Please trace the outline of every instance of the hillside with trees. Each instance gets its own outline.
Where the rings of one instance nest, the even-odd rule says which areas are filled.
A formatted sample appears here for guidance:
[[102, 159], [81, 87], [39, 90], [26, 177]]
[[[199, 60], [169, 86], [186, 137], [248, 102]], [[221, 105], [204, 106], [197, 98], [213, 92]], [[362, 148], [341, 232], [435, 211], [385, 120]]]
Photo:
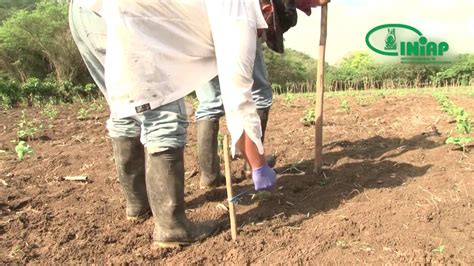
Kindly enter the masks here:
[[[92, 82], [69, 32], [68, 23], [68, 9], [66, 1], [39, 0], [0, 0], [0, 98], [3, 102], [14, 103], [23, 98], [27, 98], [47, 96], [62, 99], [69, 99], [78, 92], [82, 94], [97, 93], [93, 86], [88, 86], [88, 90], [80, 89], [81, 86]], [[474, 54], [459, 55], [453, 63], [448, 65], [422, 65], [382, 64], [375, 62], [367, 52], [356, 51], [351, 53], [334, 65], [327, 65], [326, 80], [326, 89], [334, 90], [388, 88], [431, 87], [468, 85], [473, 83], [474, 65]], [[270, 79], [277, 93], [283, 93], [287, 91], [300, 92], [313, 92], [316, 74], [316, 60], [303, 53], [288, 48], [283, 55], [274, 53], [264, 47], [264, 55]], [[30, 89], [20, 89], [26, 86]]]

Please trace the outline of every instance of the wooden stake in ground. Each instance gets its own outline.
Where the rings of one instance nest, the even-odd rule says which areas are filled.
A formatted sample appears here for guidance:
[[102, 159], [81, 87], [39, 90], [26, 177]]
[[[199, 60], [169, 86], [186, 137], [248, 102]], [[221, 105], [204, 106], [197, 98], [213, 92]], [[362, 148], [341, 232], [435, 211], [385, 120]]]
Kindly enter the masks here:
[[230, 160], [229, 149], [229, 142], [228, 135], [224, 135], [223, 145], [224, 149], [225, 172], [226, 184], [228, 200], [229, 208], [230, 223], [231, 231], [231, 235], [233, 240], [236, 240], [237, 236], [237, 225], [234, 204], [231, 200], [233, 197], [232, 185], [231, 174]]
[[317, 81], [315, 123], [315, 157], [314, 172], [319, 176], [322, 172], [323, 161], [322, 156], [323, 132], [322, 130], [323, 126], [323, 114], [324, 80], [324, 74], [325, 52], [326, 45], [327, 27], [327, 13], [328, 5], [326, 4], [321, 7], [321, 18], [320, 33], [319, 56], [317, 70]]

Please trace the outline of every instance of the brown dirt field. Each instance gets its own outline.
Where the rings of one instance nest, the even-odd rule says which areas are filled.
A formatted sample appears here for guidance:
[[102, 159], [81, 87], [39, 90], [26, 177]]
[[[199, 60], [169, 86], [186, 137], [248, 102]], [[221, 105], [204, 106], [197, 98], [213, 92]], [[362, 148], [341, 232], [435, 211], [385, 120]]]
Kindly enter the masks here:
[[[23, 161], [17, 162], [14, 152], [17, 124], [21, 116], [21, 108], [0, 112], [0, 150], [7, 151], [0, 154], [0, 262], [5, 263], [115, 263], [216, 264], [225, 262], [239, 264], [294, 264], [431, 263], [454, 264], [474, 264], [474, 156], [472, 152], [465, 153], [443, 144], [454, 125], [431, 96], [379, 97], [363, 107], [355, 97], [348, 98], [350, 112], [339, 112], [340, 98], [328, 98], [325, 102], [324, 155], [324, 178], [312, 175], [314, 127], [304, 127], [299, 121], [308, 106], [314, 106], [307, 98], [299, 97], [289, 106], [278, 96], [272, 110], [266, 141], [268, 150], [277, 154], [278, 189], [272, 200], [255, 202], [246, 194], [238, 207], [239, 236], [236, 242], [231, 241], [227, 223], [223, 231], [199, 244], [174, 250], [154, 250], [150, 248], [153, 220], [149, 219], [142, 223], [132, 224], [126, 221], [124, 202], [115, 173], [111, 145], [104, 126], [108, 111], [93, 112], [91, 118], [81, 121], [76, 118], [80, 105], [61, 105], [59, 117], [35, 140], [28, 142], [35, 152]], [[193, 220], [219, 219], [227, 222], [227, 213], [216, 205], [226, 201], [225, 188], [206, 191], [198, 189], [199, 169], [196, 160], [196, 140], [194, 123], [190, 123], [189, 142], [186, 152], [186, 192], [187, 214]], [[63, 181], [61, 177], [82, 174], [89, 176], [89, 182]], [[454, 98], [455, 102], [466, 108], [474, 106], [474, 98]], [[42, 120], [41, 108], [27, 108], [27, 116]], [[234, 187], [236, 193], [252, 186], [251, 180], [245, 180]], [[239, 175], [242, 161], [237, 159], [233, 164], [234, 175]]]

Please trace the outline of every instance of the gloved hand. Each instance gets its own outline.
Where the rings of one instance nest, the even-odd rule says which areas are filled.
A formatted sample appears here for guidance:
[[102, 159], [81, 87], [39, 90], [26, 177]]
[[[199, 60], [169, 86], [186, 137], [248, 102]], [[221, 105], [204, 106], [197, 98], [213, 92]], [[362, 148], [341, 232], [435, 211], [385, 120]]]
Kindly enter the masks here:
[[269, 190], [276, 186], [276, 174], [274, 170], [266, 164], [265, 165], [252, 171], [252, 177], [254, 184], [255, 189], [256, 191], [265, 190]]

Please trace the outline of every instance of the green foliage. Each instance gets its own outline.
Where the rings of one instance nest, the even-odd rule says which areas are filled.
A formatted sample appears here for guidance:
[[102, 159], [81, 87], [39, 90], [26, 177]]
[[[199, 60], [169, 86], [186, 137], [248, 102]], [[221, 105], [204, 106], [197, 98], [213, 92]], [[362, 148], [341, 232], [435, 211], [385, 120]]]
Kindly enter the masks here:
[[434, 76], [434, 80], [438, 85], [442, 85], [446, 83], [450, 83], [455, 82], [463, 86], [469, 85], [474, 77], [474, 54], [460, 54], [456, 59], [453, 64], [449, 65], [445, 67], [439, 72]]
[[300, 120], [303, 124], [303, 125], [307, 126], [314, 125], [315, 123], [315, 112], [314, 108], [310, 108], [306, 110], [304, 117]]
[[58, 113], [59, 113], [57, 109], [53, 104], [49, 103], [43, 108], [42, 113], [42, 115], [48, 118], [49, 122], [50, 122], [49, 127], [52, 128], [52, 122], [58, 117]]
[[18, 124], [18, 129], [17, 134], [19, 139], [22, 140], [31, 140], [35, 138], [36, 134], [42, 130], [43, 129], [43, 125], [42, 124], [38, 125], [33, 121], [29, 120], [28, 119], [26, 115], [24, 109], [22, 112], [22, 116], [20, 121]]
[[474, 136], [470, 136], [472, 129], [472, 125], [470, 121], [470, 117], [468, 113], [462, 108], [457, 106], [445, 95], [437, 93], [433, 95], [441, 106], [441, 109], [445, 112], [456, 118], [456, 129], [460, 136], [454, 136], [450, 135], [445, 142], [447, 144], [452, 144], [461, 147], [464, 151], [467, 146], [474, 142]]
[[33, 103], [54, 102], [72, 102], [76, 98], [94, 98], [99, 97], [99, 91], [96, 85], [92, 84], [87, 84], [84, 86], [75, 85], [71, 82], [67, 81], [62, 82], [51, 80], [42, 80], [35, 78], [31, 78], [21, 85], [17, 82], [9, 80], [0, 80], [0, 104], [5, 108], [16, 106], [22, 103], [28, 105], [32, 105]]
[[290, 49], [285, 49], [285, 54], [278, 54], [271, 51], [267, 48], [263, 47], [264, 58], [266, 63], [270, 81], [274, 84], [278, 84], [280, 86], [286, 86], [287, 83], [292, 82], [299, 82], [314, 81], [316, 64], [316, 60], [303, 53]]
[[41, 82], [39, 79], [35, 78], [31, 78], [26, 81], [21, 87], [21, 92], [23, 96], [30, 105], [35, 102], [39, 102], [44, 98], [48, 98], [52, 97], [55, 89], [55, 84], [51, 82], [45, 81], [47, 82]]
[[19, 9], [26, 9], [30, 10], [34, 8], [37, 1], [35, 0], [0, 0], [0, 21], [2, 21], [9, 17], [11, 13]]
[[290, 106], [294, 100], [295, 99], [295, 95], [292, 93], [286, 93], [284, 99], [285, 104], [288, 106]]
[[33, 149], [28, 145], [27, 145], [25, 141], [18, 141], [20, 142], [16, 145], [15, 150], [19, 161], [22, 161], [26, 155], [31, 154], [33, 153]]
[[451, 136], [447, 138], [445, 142], [447, 144], [452, 144], [460, 147], [464, 149], [465, 149], [466, 146], [474, 142], [474, 137], [455, 137]]
[[364, 107], [369, 106], [377, 101], [377, 100], [381, 97], [376, 94], [368, 94], [364, 95], [358, 95], [355, 97], [357, 105]]
[[434, 253], [438, 253], [441, 254], [443, 253], [445, 249], [445, 245], [441, 245], [431, 251]]
[[270, 191], [265, 191], [265, 190], [263, 191], [257, 191], [253, 194], [251, 194], [251, 200], [262, 201], [266, 201], [271, 199], [273, 195]]
[[333, 90], [352, 89], [386, 88], [403, 87], [417, 87], [430, 85], [434, 82], [433, 77], [439, 70], [441, 66], [433, 65], [422, 65], [392, 64], [382, 64], [376, 63], [368, 53], [356, 51], [349, 54], [333, 67], [330, 67], [327, 72], [326, 82]]
[[[460, 55], [450, 64], [442, 66], [438, 65], [415, 65], [396, 63], [397, 64], [378, 63], [366, 52], [355, 51], [350, 53], [334, 66], [325, 65], [325, 79], [326, 89], [333, 90], [346, 90], [351, 89], [355, 90], [380, 88], [420, 87], [454, 85], [461, 86], [467, 86], [473, 83], [474, 79], [474, 54], [468, 54]], [[314, 59], [297, 54], [290, 49], [287, 55], [265, 54], [270, 80], [280, 86], [274, 89], [278, 93], [284, 93], [288, 91], [297, 92], [306, 92], [315, 91], [315, 81], [316, 62]], [[301, 84], [296, 87], [293, 83]], [[300, 86], [307, 83], [307, 86]]]
[[[325, 65], [325, 82], [326, 90], [349, 90], [397, 88], [443, 86], [447, 85], [468, 86], [474, 82], [474, 54], [460, 55], [452, 64], [444, 65], [422, 65], [377, 63], [367, 52], [356, 51], [350, 53], [335, 65]], [[279, 94], [290, 92], [315, 92], [316, 76], [316, 60], [302, 53], [290, 49], [286, 50], [284, 55], [276, 54], [264, 48], [264, 55], [270, 79], [274, 91]]]
[[345, 100], [342, 100], [340, 105], [338, 109], [338, 112], [345, 113], [351, 112], [350, 111], [350, 107], [348, 101], [344, 99]]
[[93, 101], [93, 102], [90, 106], [90, 110], [97, 112], [101, 112], [104, 111], [104, 105], [101, 103], [97, 101]]
[[38, 77], [45, 78], [50, 76], [60, 81], [71, 80], [77, 81], [83, 76], [86, 70], [69, 31], [68, 20], [68, 6], [66, 2], [61, 4], [56, 1], [41, 0], [43, 1], [37, 1], [35, 8], [30, 10], [24, 9], [13, 10], [0, 27], [0, 68], [6, 75], [12, 79], [24, 82], [31, 77]]
[[87, 120], [89, 118], [89, 114], [90, 110], [86, 108], [83, 107], [82, 106], [78, 112], [77, 119], [82, 120]]
[[[72, 85], [90, 82], [90, 77], [69, 32], [67, 13], [67, 1], [49, 0], [0, 0], [0, 57], [0, 105], [5, 108], [24, 102], [36, 103], [46, 97], [53, 97], [55, 101], [70, 101], [78, 97], [97, 96], [97, 87], [84, 87]], [[417, 87], [473, 84], [474, 54], [459, 55], [452, 64], [443, 66], [429, 65], [378, 64], [365, 52], [351, 52], [337, 64], [333, 66], [326, 65], [325, 85], [327, 90], [334, 90], [382, 88]], [[314, 92], [316, 79], [316, 60], [303, 53], [288, 48], [283, 55], [277, 54], [264, 47], [264, 58], [266, 62], [269, 78], [276, 93]]]
[[342, 248], [342, 249], [346, 249], [349, 248], [349, 244], [344, 240], [337, 240], [336, 242], [336, 246]]
[[469, 114], [461, 107], [457, 106], [444, 95], [440, 94], [435, 94], [435, 97], [440, 104], [442, 108], [443, 111], [446, 112], [452, 116], [456, 118], [456, 129], [457, 129], [459, 133], [470, 134], [472, 130], [472, 126], [470, 120]]
[[18, 82], [12, 81], [7, 80], [7, 81], [0, 80], [0, 103], [3, 108], [8, 108], [21, 101], [22, 95], [22, 93], [20, 88], [20, 84]]

